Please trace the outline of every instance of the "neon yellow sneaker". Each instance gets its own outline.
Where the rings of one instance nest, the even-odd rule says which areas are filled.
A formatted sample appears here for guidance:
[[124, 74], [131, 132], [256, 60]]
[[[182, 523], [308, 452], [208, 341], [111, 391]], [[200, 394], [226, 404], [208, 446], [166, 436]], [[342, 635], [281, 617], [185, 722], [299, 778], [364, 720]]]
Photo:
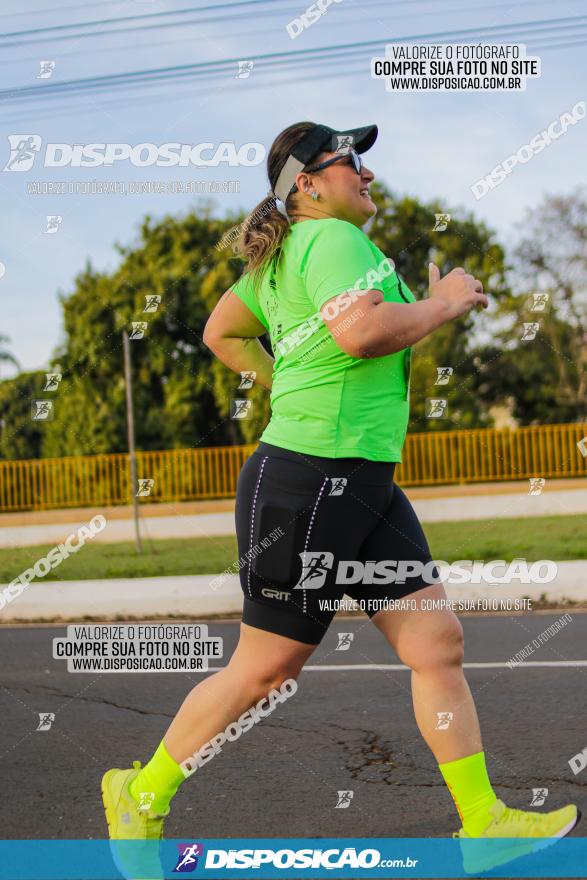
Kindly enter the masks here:
[[570, 832], [577, 823], [581, 814], [576, 805], [568, 805], [557, 810], [545, 813], [541, 813], [510, 808], [502, 801], [498, 799], [489, 809], [494, 818], [479, 837], [470, 837], [462, 828], [453, 834], [454, 838], [460, 838], [464, 870], [468, 873], [475, 873], [488, 870], [551, 845]]
[[146, 806], [139, 806], [130, 793], [129, 785], [137, 776], [141, 766], [140, 761], [133, 761], [133, 769], [112, 769], [106, 772], [101, 783], [102, 797], [111, 841], [125, 841], [111, 845], [112, 854], [118, 870], [127, 878], [164, 878], [159, 857], [159, 842], [163, 835], [164, 820], [169, 813], [169, 807], [163, 815], [150, 810], [147, 802]]

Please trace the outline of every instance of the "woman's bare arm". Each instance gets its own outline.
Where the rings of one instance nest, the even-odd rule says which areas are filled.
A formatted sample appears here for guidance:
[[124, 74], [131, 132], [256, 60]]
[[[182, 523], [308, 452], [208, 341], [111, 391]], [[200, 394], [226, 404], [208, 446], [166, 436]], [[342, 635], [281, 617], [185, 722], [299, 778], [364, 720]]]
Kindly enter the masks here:
[[[353, 357], [362, 358], [378, 357], [399, 351], [414, 344], [444, 324], [465, 313], [475, 306], [487, 307], [488, 299], [483, 293], [482, 283], [460, 267], [453, 270], [441, 279], [438, 268], [431, 263], [430, 272], [430, 294], [428, 299], [410, 303], [385, 302], [382, 290], [355, 291], [353, 306], [333, 317], [323, 317], [340, 348]], [[336, 296], [324, 306], [337, 302]], [[331, 307], [330, 314], [337, 311]]]
[[274, 360], [262, 345], [258, 337], [267, 332], [265, 327], [234, 293], [229, 289], [220, 299], [205, 325], [203, 337], [204, 344], [228, 367], [236, 372], [251, 371], [255, 373], [255, 382], [271, 390]]

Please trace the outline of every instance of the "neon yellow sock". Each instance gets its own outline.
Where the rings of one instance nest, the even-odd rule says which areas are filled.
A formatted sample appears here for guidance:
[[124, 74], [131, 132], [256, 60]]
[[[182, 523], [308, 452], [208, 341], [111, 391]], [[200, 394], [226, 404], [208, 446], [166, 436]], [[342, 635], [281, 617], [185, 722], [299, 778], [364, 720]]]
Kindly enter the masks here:
[[471, 836], [479, 836], [493, 819], [489, 807], [498, 799], [492, 788], [487, 772], [484, 751], [475, 754], [438, 765], [456, 806], [465, 832]]
[[171, 800], [186, 777], [178, 764], [169, 754], [162, 740], [159, 746], [151, 759], [139, 773], [129, 786], [130, 794], [137, 803], [150, 803], [150, 809], [158, 813], [165, 813]]

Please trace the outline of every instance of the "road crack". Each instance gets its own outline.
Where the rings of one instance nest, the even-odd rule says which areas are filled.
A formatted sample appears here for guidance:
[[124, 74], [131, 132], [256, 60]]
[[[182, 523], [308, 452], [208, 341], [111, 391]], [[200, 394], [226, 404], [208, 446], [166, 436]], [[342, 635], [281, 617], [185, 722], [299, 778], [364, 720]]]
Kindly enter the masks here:
[[72, 695], [51, 687], [41, 685], [35, 690], [31, 690], [22, 686], [13, 687], [13, 690], [17, 690], [25, 693], [31, 696], [41, 696], [41, 691], [45, 691], [51, 695], [74, 701], [80, 701], [93, 703], [103, 705], [108, 705], [120, 709], [146, 716], [154, 716], [170, 718], [174, 717], [173, 713], [156, 712], [126, 705], [119, 704], [113, 701], [102, 698], [93, 698], [85, 696]]

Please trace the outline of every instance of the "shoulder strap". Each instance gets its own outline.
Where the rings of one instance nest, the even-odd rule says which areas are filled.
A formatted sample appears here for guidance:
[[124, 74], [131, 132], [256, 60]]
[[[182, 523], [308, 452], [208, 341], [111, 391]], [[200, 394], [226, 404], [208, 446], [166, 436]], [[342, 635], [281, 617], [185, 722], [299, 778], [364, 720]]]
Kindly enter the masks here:
[[403, 285], [401, 277], [397, 271], [396, 269], [395, 272], [398, 283], [398, 291], [400, 295], [405, 302], [409, 303], [411, 301], [404, 295]]

